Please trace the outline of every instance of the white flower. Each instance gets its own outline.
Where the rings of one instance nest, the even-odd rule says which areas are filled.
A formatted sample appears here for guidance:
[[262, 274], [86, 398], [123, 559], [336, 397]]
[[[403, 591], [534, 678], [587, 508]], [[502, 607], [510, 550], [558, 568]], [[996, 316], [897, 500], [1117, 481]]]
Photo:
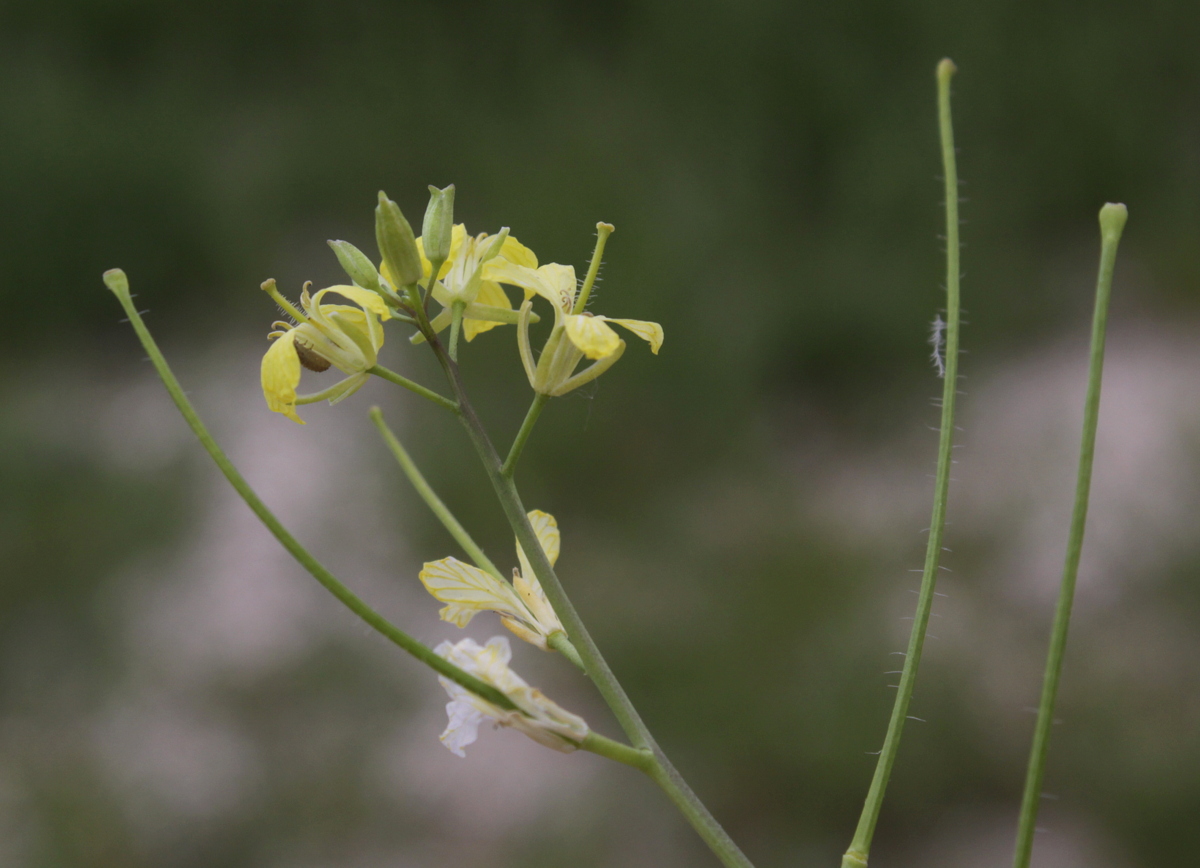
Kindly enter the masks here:
[[469, 637], [455, 644], [445, 641], [435, 648], [435, 652], [468, 673], [497, 688], [512, 700], [518, 710], [501, 709], [443, 676], [438, 679], [453, 701], [447, 703], [448, 725], [440, 737], [445, 746], [458, 756], [465, 756], [464, 748], [476, 741], [479, 725], [486, 719], [493, 719], [497, 725], [515, 728], [542, 745], [564, 752], [575, 751], [590, 731], [584, 719], [565, 710], [530, 686], [508, 667], [512, 649], [504, 636], [495, 636], [482, 647]]

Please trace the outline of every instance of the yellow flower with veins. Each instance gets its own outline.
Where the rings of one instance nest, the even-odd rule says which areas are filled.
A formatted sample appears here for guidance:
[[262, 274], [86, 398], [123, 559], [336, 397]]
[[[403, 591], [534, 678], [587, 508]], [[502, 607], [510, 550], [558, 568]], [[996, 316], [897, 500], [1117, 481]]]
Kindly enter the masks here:
[[[494, 280], [519, 286], [525, 290], [526, 299], [520, 310], [518, 322], [518, 340], [522, 361], [530, 383], [535, 392], [549, 396], [563, 395], [595, 379], [615, 363], [624, 352], [626, 344], [609, 324], [617, 324], [648, 342], [653, 353], [658, 354], [665, 334], [658, 323], [637, 320], [609, 318], [583, 311], [587, 298], [579, 295], [575, 271], [572, 266], [553, 263], [535, 269], [521, 264], [504, 263], [494, 265], [489, 273]], [[555, 325], [535, 365], [527, 332], [534, 294], [547, 299], [554, 307]], [[574, 370], [584, 357], [595, 361], [577, 374]]]
[[[442, 620], [464, 627], [481, 611], [494, 611], [500, 614], [504, 625], [517, 636], [544, 650], [548, 650], [547, 640], [553, 633], [565, 631], [535, 575], [519, 542], [516, 546], [520, 569], [514, 569], [512, 585], [483, 570], [452, 557], [425, 564], [418, 577], [434, 597], [447, 604], [439, 613]], [[557, 560], [560, 549], [560, 534], [555, 517], [535, 509], [527, 514], [548, 561], [553, 565]]]
[[[455, 224], [452, 229], [450, 255], [440, 269], [432, 290], [434, 299], [443, 305], [443, 310], [430, 321], [435, 331], [440, 331], [451, 324], [455, 302], [464, 304], [463, 335], [470, 342], [475, 336], [505, 323], [516, 323], [519, 317], [506, 294], [492, 274], [495, 267], [501, 263], [517, 264], [536, 269], [538, 263], [536, 254], [510, 235], [506, 227], [496, 234], [468, 235], [464, 224]], [[433, 265], [426, 257], [422, 238], [416, 238], [427, 286]], [[398, 285], [385, 262], [379, 271], [391, 286], [398, 289]], [[418, 334], [412, 339], [418, 344], [424, 337]]]
[[[308, 283], [301, 294], [301, 309], [296, 308], [280, 295], [272, 279], [262, 286], [281, 307], [295, 319], [294, 323], [277, 321], [268, 338], [274, 341], [262, 360], [261, 381], [268, 408], [304, 425], [294, 408], [298, 405], [327, 399], [332, 405], [354, 393], [370, 377], [366, 372], [375, 365], [384, 337], [382, 323], [392, 316], [382, 298], [376, 293], [356, 286], [340, 285], [325, 288], [310, 296]], [[302, 367], [320, 372], [332, 366], [349, 375], [331, 387], [311, 395], [297, 396], [296, 389], [300, 380]], [[349, 305], [324, 301], [329, 294], [339, 295], [355, 304]]]
[[443, 676], [438, 679], [452, 700], [447, 704], [448, 726], [440, 737], [445, 746], [458, 756], [465, 756], [463, 748], [476, 741], [480, 723], [490, 718], [498, 725], [514, 728], [541, 744], [564, 753], [578, 748], [589, 733], [589, 727], [582, 718], [562, 708], [529, 685], [507, 666], [512, 652], [507, 639], [496, 635], [483, 646], [468, 638], [454, 644], [447, 641], [434, 648], [435, 652], [470, 674], [500, 690], [517, 706], [517, 710], [501, 709]]

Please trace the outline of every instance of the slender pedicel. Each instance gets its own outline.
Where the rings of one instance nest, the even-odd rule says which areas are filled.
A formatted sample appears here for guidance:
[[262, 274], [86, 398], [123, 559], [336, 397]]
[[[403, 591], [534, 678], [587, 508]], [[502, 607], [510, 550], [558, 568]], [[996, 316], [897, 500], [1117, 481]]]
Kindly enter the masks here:
[[531, 405], [510, 449], [509, 453], [502, 466], [501, 473], [506, 477], [511, 477], [527, 441], [541, 413], [549, 399], [549, 396], [541, 393], [536, 393]]
[[458, 405], [453, 401], [378, 364], [367, 370], [367, 372], [401, 386], [429, 400], [438, 405], [455, 413], [458, 413]]
[[926, 555], [916, 611], [895, 701], [882, 748], [859, 822], [850, 846], [843, 857], [842, 868], [864, 868], [888, 782], [896, 757], [914, 688], [934, 596], [944, 528], [949, 485], [957, 378], [960, 313], [959, 304], [960, 274], [957, 176], [950, 106], [950, 82], [956, 68], [952, 61], [943, 58], [937, 68], [939, 122], [945, 187], [947, 316], [942, 407], [934, 500]]
[[1089, 373], [1073, 512], [1061, 585], [1052, 628], [1042, 690], [1020, 813], [1014, 859], [1014, 868], [1029, 868], [1058, 684], [1060, 679], [1086, 523], [1097, 428], [1106, 333], [1106, 325], [1116, 253], [1127, 218], [1126, 205], [1108, 203], [1099, 212], [1102, 242], [1091, 338]]
[[405, 448], [385, 421], [380, 407], [371, 407], [370, 418], [415, 490], [475, 565], [491, 574], [500, 581], [507, 581], [505, 577], [483, 551], [432, 488]]

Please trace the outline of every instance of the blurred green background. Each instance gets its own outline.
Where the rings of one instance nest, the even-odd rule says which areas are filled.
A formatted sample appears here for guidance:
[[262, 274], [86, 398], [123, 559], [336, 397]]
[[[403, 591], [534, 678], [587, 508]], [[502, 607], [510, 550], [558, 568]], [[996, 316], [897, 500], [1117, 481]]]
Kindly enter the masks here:
[[[438, 744], [444, 698], [432, 677], [355, 622], [290, 562], [223, 485], [170, 407], [99, 275], [119, 264], [192, 397], [254, 483], [317, 554], [396, 622], [430, 642], [459, 637], [416, 584], [420, 562], [455, 553], [373, 437], [365, 409], [379, 402], [436, 485], [503, 568], [513, 543], [458, 430], [435, 411], [378, 382], [336, 408], [308, 407], [304, 429], [264, 410], [257, 363], [274, 310], [256, 287], [271, 275], [294, 297], [301, 281], [339, 279], [325, 238], [345, 238], [371, 251], [374, 193], [385, 188], [417, 222], [429, 183], [458, 185], [458, 215], [473, 232], [507, 226], [543, 260], [586, 265], [598, 219], [616, 224], [593, 310], [663, 323], [667, 342], [656, 359], [639, 343], [595, 387], [554, 402], [535, 433], [519, 475], [527, 504], [554, 512], [564, 530], [562, 577], [664, 747], [758, 865], [836, 865], [852, 831], [882, 735], [911, 609], [932, 483], [936, 381], [925, 339], [941, 303], [941, 210], [933, 70], [942, 55], [958, 62], [955, 111], [964, 197], [965, 394], [943, 590], [910, 725], [877, 836], [872, 865], [1006, 865], [1069, 510], [1101, 203], [1123, 200], [1132, 213], [1118, 269], [1092, 516], [1035, 864], [1103, 868], [1187, 863], [1200, 848], [1200, 552], [1194, 519], [1200, 500], [1200, 319], [1200, 7], [1171, 2], [678, 2], [145, 2], [141, 0], [16, 0], [0, 7], [0, 249], [6, 310], [0, 453], [0, 864], [18, 866], [658, 866], [716, 864], [650, 784], [593, 756], [552, 754], [510, 732], [484, 731], [464, 762]], [[497, 329], [469, 345], [465, 374], [498, 441], [511, 437], [529, 401], [511, 329]], [[514, 667], [608, 735], [617, 727], [569, 666], [521, 646]], [[433, 385], [436, 368], [395, 329], [384, 362]], [[498, 629], [489, 615], [468, 631], [482, 640]]]

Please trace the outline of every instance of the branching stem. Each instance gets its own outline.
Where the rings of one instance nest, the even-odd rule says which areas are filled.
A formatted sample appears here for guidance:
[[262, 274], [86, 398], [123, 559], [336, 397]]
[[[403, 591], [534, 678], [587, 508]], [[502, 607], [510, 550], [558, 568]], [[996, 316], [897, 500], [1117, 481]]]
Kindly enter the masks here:
[[660, 786], [697, 832], [727, 868], [754, 868], [749, 861], [675, 769], [654, 739], [629, 698], [608, 666], [567, 595], [537, 538], [513, 480], [504, 474], [499, 457], [466, 394], [457, 365], [451, 360], [435, 334], [429, 331], [427, 339], [445, 370], [460, 411], [459, 416], [493, 486], [497, 498], [549, 601], [562, 622], [586, 672], [596, 685], [636, 750], [649, 751], [654, 760], [647, 773]]
[[264, 525], [289, 553], [329, 592], [371, 627], [405, 651], [437, 672], [497, 706], [511, 710], [517, 707], [505, 694], [462, 670], [392, 624], [351, 591], [310, 554], [281, 523], [242, 476], [213, 438], [188, 399], [134, 305], [123, 273], [115, 270], [105, 273], [105, 281], [123, 307], [140, 341], [175, 404], [191, 429], [227, 480]]

